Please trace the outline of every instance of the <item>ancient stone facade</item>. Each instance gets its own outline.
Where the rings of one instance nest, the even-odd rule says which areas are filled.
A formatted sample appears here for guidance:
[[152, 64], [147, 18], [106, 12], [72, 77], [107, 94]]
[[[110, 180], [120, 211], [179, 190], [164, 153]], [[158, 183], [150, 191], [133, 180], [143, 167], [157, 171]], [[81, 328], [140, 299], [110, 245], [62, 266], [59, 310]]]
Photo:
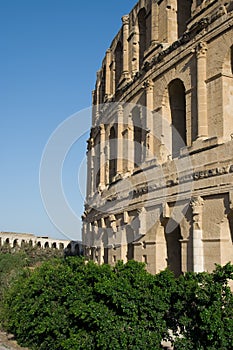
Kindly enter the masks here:
[[27, 244], [33, 247], [38, 247], [42, 249], [50, 248], [59, 249], [65, 249], [70, 244], [70, 240], [65, 240], [53, 239], [48, 237], [42, 236], [44, 237], [38, 237], [33, 234], [24, 233], [6, 232], [0, 232], [0, 247], [6, 245], [8, 245], [13, 248], [14, 247], [19, 246], [17, 247], [22, 247], [26, 244]]
[[140, 0], [129, 14], [122, 17], [122, 26], [106, 53], [101, 68], [97, 74], [96, 88], [93, 93], [93, 116], [87, 154], [88, 177], [85, 210], [83, 217], [83, 243], [86, 247], [86, 255], [97, 262], [114, 264], [119, 259], [125, 261], [132, 259], [145, 262], [149, 271], [154, 274], [168, 266], [178, 275], [186, 271], [211, 271], [216, 263], [223, 264], [233, 260], [233, 37], [233, 1], [201, 0]]

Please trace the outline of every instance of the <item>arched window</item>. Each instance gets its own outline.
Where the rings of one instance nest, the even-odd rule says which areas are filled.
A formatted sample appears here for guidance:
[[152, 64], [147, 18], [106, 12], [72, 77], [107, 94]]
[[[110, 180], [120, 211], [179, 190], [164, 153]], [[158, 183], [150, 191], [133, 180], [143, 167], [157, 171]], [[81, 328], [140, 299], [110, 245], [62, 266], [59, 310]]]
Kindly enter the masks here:
[[109, 183], [111, 183], [112, 182], [115, 175], [116, 175], [117, 165], [117, 144], [115, 127], [113, 125], [110, 130], [109, 141], [109, 147], [110, 151], [109, 158]]
[[117, 87], [120, 81], [121, 76], [123, 71], [123, 47], [121, 42], [119, 41], [116, 47], [115, 52], [115, 92], [117, 89]]
[[186, 145], [186, 105], [185, 88], [183, 82], [179, 79], [175, 79], [169, 84], [168, 89], [169, 99], [171, 118], [172, 132], [171, 130], [172, 143], [171, 141], [172, 147], [172, 156], [173, 158], [178, 156], [180, 152], [180, 149]]
[[140, 113], [140, 109], [137, 107], [135, 107], [132, 112], [133, 127], [134, 135], [133, 142], [134, 140], [134, 166], [137, 167], [141, 164], [142, 160], [142, 141], [143, 137], [141, 121]]
[[105, 95], [105, 90], [106, 86], [105, 88], [106, 74], [106, 66], [104, 66], [101, 72], [101, 78], [99, 90], [99, 102], [100, 104], [104, 103]]
[[177, 13], [178, 31], [178, 38], [182, 36], [186, 30], [187, 28], [187, 21], [191, 18], [191, 14], [192, 0], [185, 0], [187, 1], [182, 0], [178, 0], [177, 3]]
[[95, 156], [94, 160], [95, 166], [94, 165], [95, 177], [95, 182], [96, 188], [97, 190], [100, 183], [100, 136], [99, 132], [95, 139]]
[[147, 35], [146, 26], [146, 12], [145, 8], [144, 8], [140, 10], [138, 14], [138, 18], [139, 36], [139, 69], [142, 65], [144, 57], [144, 53], [147, 47], [147, 42], [146, 33]]
[[181, 258], [181, 245], [180, 241], [182, 238], [181, 233], [180, 226], [177, 226], [172, 233], [165, 233], [166, 242], [167, 246], [167, 265], [170, 270], [174, 272], [175, 276], [177, 277], [182, 273]]

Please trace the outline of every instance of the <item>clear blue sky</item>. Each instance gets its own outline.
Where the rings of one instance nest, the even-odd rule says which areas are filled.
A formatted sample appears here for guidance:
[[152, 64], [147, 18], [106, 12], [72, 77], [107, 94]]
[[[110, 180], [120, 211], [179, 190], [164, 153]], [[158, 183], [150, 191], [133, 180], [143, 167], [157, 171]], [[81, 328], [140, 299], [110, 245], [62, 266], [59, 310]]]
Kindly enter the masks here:
[[[59, 124], [75, 113], [91, 105], [91, 92], [94, 88], [96, 73], [100, 66], [106, 50], [121, 26], [121, 17], [132, 9], [136, 2], [132, 0], [113, 0], [90, 1], [66, 0], [0, 0], [0, 112], [1, 127], [0, 146], [0, 231], [31, 232], [40, 235], [47, 235], [52, 237], [65, 238], [54, 226], [47, 215], [40, 196], [39, 179], [40, 162], [44, 148], [50, 136]], [[77, 178], [78, 169], [85, 156], [87, 134], [79, 140], [78, 146], [72, 148], [68, 155], [64, 165], [63, 184], [66, 198], [76, 215], [81, 216], [83, 209], [83, 195], [80, 191]], [[80, 239], [80, 226], [76, 232], [66, 232], [72, 239]]]

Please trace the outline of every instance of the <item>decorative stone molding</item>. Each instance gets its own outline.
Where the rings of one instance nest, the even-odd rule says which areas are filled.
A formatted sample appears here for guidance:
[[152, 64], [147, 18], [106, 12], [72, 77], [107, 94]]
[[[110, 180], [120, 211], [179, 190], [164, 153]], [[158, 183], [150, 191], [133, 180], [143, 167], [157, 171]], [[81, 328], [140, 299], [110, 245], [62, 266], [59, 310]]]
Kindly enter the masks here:
[[207, 53], [208, 47], [206, 42], [200, 42], [196, 48], [197, 58], [204, 57], [206, 57]]
[[152, 80], [147, 80], [143, 83], [143, 87], [147, 90], [146, 91], [150, 92], [154, 92], [153, 91], [154, 84]]
[[129, 25], [129, 15], [125, 15], [122, 17], [122, 21], [123, 27], [125, 25]]
[[193, 229], [196, 230], [202, 230], [202, 211], [204, 203], [204, 201], [202, 197], [199, 196], [197, 197], [192, 198], [191, 203], [193, 218]]

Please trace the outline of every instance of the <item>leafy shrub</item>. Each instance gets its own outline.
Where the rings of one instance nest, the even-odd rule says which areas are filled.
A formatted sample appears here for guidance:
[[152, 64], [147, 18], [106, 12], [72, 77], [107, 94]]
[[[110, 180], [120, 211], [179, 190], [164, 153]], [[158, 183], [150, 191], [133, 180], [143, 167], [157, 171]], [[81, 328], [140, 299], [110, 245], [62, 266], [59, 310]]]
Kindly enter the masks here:
[[[98, 266], [92, 262], [86, 264], [83, 259], [69, 258], [65, 260], [54, 260], [44, 264], [32, 272], [26, 272], [11, 289], [5, 299], [6, 319], [5, 325], [8, 330], [14, 333], [16, 337], [24, 346], [28, 346], [34, 349], [114, 349], [159, 349], [162, 338], [166, 336], [167, 331], [164, 316], [169, 307], [169, 293], [164, 293], [163, 289], [157, 284], [158, 276], [153, 276], [146, 272], [143, 264], [131, 261], [126, 264], [118, 263], [114, 269], [107, 265]], [[172, 274], [167, 271], [162, 274], [164, 279], [173, 279]]]
[[162, 339], [169, 339], [169, 334], [172, 329], [175, 349], [198, 350], [232, 350], [233, 323], [232, 294], [227, 284], [228, 279], [232, 279], [233, 266], [228, 264], [224, 267], [218, 266], [212, 274], [206, 273], [188, 273], [176, 279], [170, 271], [166, 270], [155, 276], [148, 273], [142, 263], [130, 261], [126, 264], [118, 262], [114, 268], [107, 265], [98, 266], [91, 261], [87, 263], [81, 258], [70, 257], [66, 259], [54, 259], [44, 263], [33, 271], [24, 269], [16, 282], [11, 286], [4, 299], [5, 321], [5, 328], [14, 334], [21, 344], [37, 350], [77, 350], [81, 349], [90, 350], [98, 349], [107, 350], [117, 350], [160, 349]]
[[228, 284], [228, 280], [233, 280], [233, 265], [228, 263], [225, 267], [217, 266], [213, 273], [202, 273], [196, 274], [191, 272], [179, 277], [176, 282], [176, 288], [172, 294], [170, 310], [168, 321], [168, 325], [177, 336], [175, 343], [175, 348], [181, 350], [213, 350], [220, 349], [222, 350], [233, 349], [233, 296]]

